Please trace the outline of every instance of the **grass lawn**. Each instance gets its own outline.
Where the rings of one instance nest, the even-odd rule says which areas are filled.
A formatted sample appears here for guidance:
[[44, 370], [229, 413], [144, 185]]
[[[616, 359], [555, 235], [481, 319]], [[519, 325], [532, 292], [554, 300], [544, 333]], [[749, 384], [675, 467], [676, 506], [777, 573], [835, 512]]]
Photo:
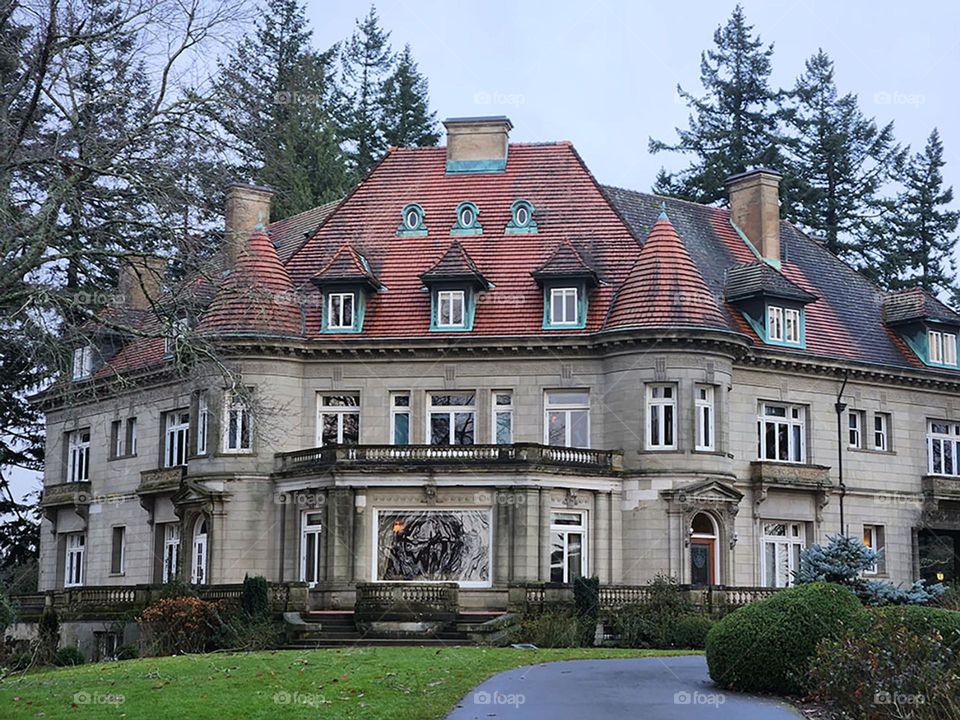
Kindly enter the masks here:
[[462, 696], [487, 677], [502, 670], [556, 660], [670, 655], [678, 652], [605, 649], [550, 649], [532, 650], [467, 647], [399, 647], [213, 654], [104, 663], [12, 676], [0, 681], [0, 718], [147, 718], [155, 720], [259, 718], [418, 719], [443, 718]]

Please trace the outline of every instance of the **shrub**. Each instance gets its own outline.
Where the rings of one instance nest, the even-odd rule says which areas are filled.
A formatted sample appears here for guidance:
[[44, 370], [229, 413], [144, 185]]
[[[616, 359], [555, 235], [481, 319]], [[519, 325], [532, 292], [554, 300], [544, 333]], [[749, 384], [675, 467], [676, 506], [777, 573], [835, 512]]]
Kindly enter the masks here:
[[260, 650], [274, 648], [281, 643], [283, 632], [282, 624], [274, 622], [271, 617], [261, 618], [253, 618], [244, 611], [228, 608], [220, 612], [221, 625], [219, 629], [211, 639], [211, 644], [218, 649], [247, 650]]
[[38, 621], [38, 634], [36, 659], [39, 664], [47, 664], [53, 661], [60, 641], [60, 623], [56, 611], [52, 608], [44, 608]]
[[803, 691], [809, 665], [818, 643], [822, 638], [838, 638], [848, 628], [862, 623], [863, 608], [856, 596], [847, 588], [832, 583], [816, 582], [785, 589], [768, 598], [740, 608], [717, 622], [706, 637], [706, 655], [710, 677], [720, 686], [734, 690], [797, 694]]
[[582, 644], [586, 646], [593, 645], [596, 633], [596, 628], [599, 617], [599, 593], [600, 583], [597, 577], [588, 578], [578, 577], [574, 580], [573, 587], [576, 613], [579, 620], [579, 624], [584, 634]]
[[249, 618], [262, 621], [270, 619], [271, 611], [269, 587], [265, 578], [261, 576], [251, 578], [245, 575], [241, 596], [241, 605], [243, 610]]
[[67, 646], [56, 651], [53, 660], [53, 664], [59, 667], [82, 665], [85, 661], [84, 657], [77, 647]]
[[184, 597], [195, 597], [196, 593], [192, 587], [186, 582], [178, 577], [175, 577], [160, 586], [159, 595], [160, 599], [166, 599]]
[[689, 649], [704, 649], [707, 635], [715, 623], [708, 616], [697, 613], [692, 613], [674, 618], [668, 625], [665, 639], [669, 647]]
[[960, 611], [960, 582], [954, 582], [948, 586], [945, 593], [938, 598], [936, 602], [937, 606], [946, 609]]
[[850, 629], [841, 638], [821, 640], [811, 664], [810, 683], [816, 697], [843, 718], [878, 720], [909, 718], [913, 720], [937, 720], [960, 717], [960, 648], [945, 641], [941, 628], [952, 634], [960, 623], [956, 612], [926, 608], [907, 607], [868, 610], [863, 627]]
[[867, 580], [860, 583], [856, 590], [859, 597], [864, 604], [872, 606], [895, 605], [927, 605], [935, 602], [943, 595], [946, 590], [942, 584], [937, 584], [927, 587], [924, 580], [919, 580], [915, 582], [908, 588], [885, 581], [873, 580]]
[[0, 587], [0, 640], [2, 638], [6, 629], [14, 623], [15, 619], [15, 611], [13, 605]]
[[221, 625], [217, 605], [194, 597], [164, 598], [145, 609], [138, 619], [146, 639], [146, 644], [151, 654], [162, 655], [203, 651], [220, 629]]
[[582, 646], [587, 635], [592, 639], [595, 625], [591, 625], [587, 628], [587, 622], [569, 610], [551, 609], [540, 612], [527, 613], [519, 617], [518, 627], [513, 631], [513, 641], [518, 642], [529, 643], [546, 648], [565, 648]]
[[136, 645], [130, 644], [124, 644], [117, 648], [116, 655], [116, 660], [129, 660], [139, 658], [139, 649]]
[[703, 627], [702, 621], [686, 619], [698, 616], [696, 609], [679, 587], [676, 577], [657, 575], [648, 585], [646, 602], [625, 606], [612, 613], [613, 626], [618, 638], [618, 644], [629, 647], [654, 648], [687, 647], [690, 632], [696, 635], [693, 625], [699, 623], [699, 627]]

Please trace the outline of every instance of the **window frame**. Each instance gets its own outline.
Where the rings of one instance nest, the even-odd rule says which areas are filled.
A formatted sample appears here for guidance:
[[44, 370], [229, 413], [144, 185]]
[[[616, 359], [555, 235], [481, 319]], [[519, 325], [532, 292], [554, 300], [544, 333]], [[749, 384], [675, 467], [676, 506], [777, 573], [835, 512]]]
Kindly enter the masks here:
[[[398, 237], [422, 237], [428, 235], [428, 229], [425, 223], [425, 213], [421, 205], [417, 203], [409, 203], [401, 209], [401, 221], [397, 229], [396, 233]], [[412, 228], [407, 221], [408, 217], [411, 212], [416, 213], [417, 219], [417, 224]]]
[[86, 577], [85, 565], [86, 557], [86, 532], [81, 532], [65, 533], [64, 578], [63, 588], [83, 587], [85, 583]]
[[850, 449], [861, 450], [865, 448], [865, 424], [866, 414], [863, 410], [850, 409], [847, 413], [847, 447]]
[[784, 342], [784, 310], [783, 306], [769, 305], [767, 307], [766, 320], [767, 342]]
[[90, 343], [73, 348], [72, 359], [71, 380], [78, 381], [88, 379], [92, 376], [93, 370], [93, 347]]
[[[222, 453], [231, 455], [250, 454], [254, 452], [254, 414], [249, 405], [249, 401], [240, 394], [232, 391], [226, 390], [223, 396], [222, 438], [221, 447]], [[236, 420], [232, 417], [236, 414]], [[243, 444], [245, 438], [247, 444]]]
[[[394, 391], [390, 393], [389, 401], [390, 405], [390, 444], [396, 446], [403, 446], [412, 444], [412, 394], [408, 391]], [[397, 442], [397, 417], [406, 416], [406, 442]], [[398, 405], [396, 401], [404, 397], [407, 401], [406, 405]]]
[[[548, 324], [552, 327], [574, 327], [579, 325], [580, 319], [579, 315], [580, 289], [576, 286], [552, 286], [547, 289], [549, 299]], [[573, 317], [568, 317], [568, 300], [572, 294], [572, 307]], [[558, 318], [557, 309], [563, 311], [559, 313], [562, 317]]]
[[[589, 389], [550, 389], [544, 391], [544, 421], [543, 444], [550, 447], [587, 448], [591, 447], [592, 429], [592, 401]], [[562, 414], [564, 418], [564, 440], [562, 445], [556, 446], [551, 441], [551, 428], [550, 417], [552, 413]], [[585, 430], [585, 445], [577, 445], [573, 443], [575, 422], [574, 413], [583, 413], [586, 419]], [[581, 395], [585, 396], [585, 401], [579, 402], [554, 400], [551, 398], [563, 395]]]
[[[434, 329], [444, 331], [456, 331], [469, 330], [468, 311], [468, 299], [469, 291], [461, 288], [438, 288], [433, 292], [434, 300]], [[454, 301], [459, 298], [461, 319], [459, 323], [452, 322], [454, 315]], [[443, 316], [443, 307], [445, 299], [449, 304], [449, 318], [451, 322], [445, 322]]]
[[864, 545], [878, 552], [880, 556], [876, 564], [864, 570], [863, 575], [872, 577], [885, 574], [884, 560], [885, 540], [885, 526], [876, 524], [863, 524], [863, 541]]
[[205, 389], [197, 391], [197, 424], [196, 447], [196, 454], [200, 456], [206, 456], [209, 452], [209, 418], [210, 414], [209, 397], [209, 391]]
[[[515, 419], [514, 394], [513, 390], [491, 390], [491, 443], [497, 445], [510, 445], [514, 443], [514, 423]], [[509, 438], [505, 441], [501, 442], [499, 434], [499, 419], [501, 415], [507, 417]], [[499, 402], [501, 396], [507, 397], [510, 401], [505, 404]]]
[[[873, 415], [874, 422], [873, 437], [873, 450], [881, 452], [891, 452], [891, 440], [890, 433], [891, 417], [890, 413], [878, 412]], [[882, 437], [882, 443], [877, 442], [878, 437]], [[882, 427], [878, 427], [878, 421]]]
[[[717, 423], [716, 402], [716, 386], [708, 384], [698, 383], [694, 385], [695, 401], [695, 450], [702, 452], [716, 452], [716, 427]], [[706, 443], [702, 442], [705, 438], [704, 429], [705, 424], [709, 425], [707, 432]], [[701, 391], [706, 391], [706, 397], [701, 397]]]
[[162, 551], [161, 564], [161, 583], [167, 583], [173, 581], [178, 577], [180, 565], [180, 556], [181, 534], [179, 521], [169, 523], [163, 523]]
[[[188, 408], [180, 408], [164, 412], [163, 423], [164, 431], [162, 467], [169, 468], [186, 466], [189, 458], [190, 426], [190, 412]], [[182, 462], [174, 462], [182, 456]], [[176, 418], [177, 422], [171, 422], [171, 418]], [[186, 422], [182, 419], [185, 414], [187, 418]]]
[[[339, 290], [325, 292], [324, 303], [324, 331], [334, 333], [358, 332], [360, 328], [360, 293], [355, 290]], [[350, 298], [350, 324], [343, 324], [344, 316], [344, 302], [345, 298]], [[340, 299], [339, 313], [334, 312], [334, 299]], [[337, 322], [333, 322], [336, 318]]]
[[[779, 462], [795, 464], [808, 464], [807, 437], [807, 422], [808, 414], [806, 406], [797, 404], [768, 401], [760, 401], [758, 411], [758, 460], [764, 462]], [[767, 457], [766, 448], [766, 423], [774, 423], [777, 427], [774, 432], [775, 442], [774, 449], [776, 457]], [[787, 438], [787, 460], [779, 457], [780, 436], [779, 425], [786, 425], [788, 429]], [[769, 415], [765, 412], [768, 407], [773, 408], [782, 408], [786, 411], [783, 416]], [[798, 441], [799, 459], [793, 459], [794, 455], [792, 442]], [[794, 410], [799, 412], [799, 419], [793, 415]], [[799, 428], [799, 433], [794, 432], [794, 428]]]
[[[111, 562], [110, 575], [121, 575], [125, 574], [126, 546], [126, 526], [119, 525], [112, 527], [111, 534]], [[119, 538], [119, 548], [118, 545], [118, 536]]]
[[[645, 449], [649, 451], [663, 452], [677, 450], [679, 446], [677, 410], [678, 406], [679, 384], [674, 382], [654, 382], [645, 384]], [[670, 390], [670, 397], [655, 397], [658, 390], [663, 391]], [[660, 431], [658, 439], [654, 437], [654, 418], [657, 422], [657, 427]], [[671, 443], [661, 442], [666, 440], [666, 428], [670, 428]], [[666, 423], [666, 417], [669, 409], [670, 423]]]
[[[454, 447], [472, 445], [476, 444], [477, 438], [477, 393], [472, 390], [447, 390], [442, 391], [427, 391], [426, 431], [426, 441], [428, 445], [436, 447]], [[455, 443], [457, 432], [457, 414], [471, 414], [472, 436], [470, 443]], [[433, 435], [433, 418], [435, 416], [447, 415], [449, 443], [435, 443]], [[446, 396], [472, 396], [472, 403], [460, 405], [434, 405], [434, 398]]]
[[[463, 201], [457, 205], [455, 213], [455, 223], [450, 232], [451, 235], [481, 235], [483, 231], [483, 227], [479, 220], [480, 211], [476, 204], [470, 201]], [[469, 209], [473, 216], [472, 221], [468, 224], [462, 223], [462, 214]]]
[[[926, 437], [927, 443], [928, 465], [928, 474], [949, 477], [960, 477], [960, 462], [958, 462], [958, 452], [960, 452], [960, 423], [956, 422], [937, 420], [928, 420]], [[934, 450], [935, 445], [940, 447], [940, 471], [936, 469]], [[945, 432], [934, 431], [934, 425], [946, 425], [949, 429]], [[946, 460], [949, 456], [951, 471], [946, 471]], [[949, 453], [944, 451], [948, 447]]]
[[[362, 420], [362, 395], [360, 391], [347, 391], [339, 392], [323, 391], [317, 393], [316, 430], [316, 439], [317, 447], [352, 447], [360, 444], [362, 430], [361, 426]], [[335, 443], [325, 444], [323, 438], [325, 424], [323, 419], [324, 415], [336, 416], [337, 439]], [[344, 415], [356, 415], [356, 443], [344, 443], [345, 431]], [[332, 405], [323, 404], [327, 398], [356, 398], [356, 404]]]
[[[550, 581], [565, 584], [571, 584], [575, 578], [569, 577], [569, 535], [580, 535], [580, 577], [587, 577], [589, 565], [588, 552], [588, 536], [587, 515], [586, 511], [576, 510], [565, 510], [553, 509], [550, 514], [549, 538], [550, 546], [550, 560], [548, 570], [550, 574]], [[554, 563], [553, 556], [553, 543], [555, 534], [560, 534], [560, 545], [562, 549], [562, 557], [559, 563]], [[579, 517], [579, 524], [557, 523], [558, 517], [567, 515]], [[561, 572], [561, 580], [554, 580], [554, 568], [559, 568]]]
[[[794, 583], [793, 572], [799, 570], [799, 556], [806, 547], [806, 524], [802, 521], [778, 520], [762, 519], [760, 523], [760, 542], [761, 586], [777, 588], [791, 587]], [[784, 546], [787, 560], [787, 572], [782, 575], [786, 582], [782, 585], [777, 583], [781, 578], [778, 562], [778, 549], [774, 548], [774, 565], [772, 583], [767, 565], [767, 544]], [[783, 525], [785, 529], [784, 536], [767, 534], [767, 526]], [[799, 529], [797, 534], [791, 533], [794, 528]]]
[[66, 469], [66, 483], [90, 482], [90, 459], [92, 435], [90, 428], [81, 428], [66, 433], [67, 460]]
[[[298, 561], [299, 580], [306, 583], [310, 589], [323, 580], [320, 576], [322, 553], [323, 533], [324, 525], [322, 516], [323, 512], [321, 508], [310, 508], [302, 510], [300, 518], [300, 543]], [[314, 541], [314, 563], [312, 568], [308, 567], [308, 555], [307, 551], [308, 541], [312, 537]], [[316, 523], [308, 521], [311, 515], [321, 515], [321, 521]], [[308, 569], [315, 576], [313, 580], [308, 579]]]

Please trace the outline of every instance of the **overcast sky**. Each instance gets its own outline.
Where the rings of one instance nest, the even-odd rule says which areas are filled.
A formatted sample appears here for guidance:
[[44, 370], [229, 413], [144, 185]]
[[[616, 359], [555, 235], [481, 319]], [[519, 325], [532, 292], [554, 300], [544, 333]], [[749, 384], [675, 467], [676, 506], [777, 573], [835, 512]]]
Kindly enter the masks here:
[[[409, 42], [422, 72], [429, 78], [431, 103], [438, 116], [507, 115], [514, 122], [513, 141], [572, 140], [599, 182], [648, 190], [660, 165], [676, 170], [686, 165], [682, 157], [648, 154], [647, 138], [674, 139], [674, 127], [686, 124], [687, 111], [674, 92], [677, 84], [698, 92], [700, 52], [711, 45], [713, 31], [729, 17], [735, 3], [687, 0], [683, 2], [509, 2], [501, 0], [465, 3], [435, 0], [421, 2], [389, 0], [378, 3], [378, 12], [396, 50]], [[839, 90], [859, 94], [864, 112], [882, 122], [895, 121], [897, 139], [919, 150], [933, 126], [940, 128], [948, 163], [945, 174], [950, 185], [960, 186], [960, 3], [820, 0], [773, 2], [744, 0], [745, 16], [765, 41], [775, 43], [773, 84], [791, 87], [805, 60], [821, 46], [834, 59]], [[356, 18], [368, 12], [368, 1], [312, 2], [308, 10], [317, 49], [324, 49], [350, 35]], [[18, 496], [39, 485], [37, 477], [17, 472], [13, 486]]]

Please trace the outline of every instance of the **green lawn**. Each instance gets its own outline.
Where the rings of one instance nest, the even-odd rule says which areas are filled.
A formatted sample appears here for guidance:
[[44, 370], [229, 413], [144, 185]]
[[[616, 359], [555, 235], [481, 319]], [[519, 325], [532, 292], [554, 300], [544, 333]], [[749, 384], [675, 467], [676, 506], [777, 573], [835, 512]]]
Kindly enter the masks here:
[[555, 660], [669, 655], [677, 652], [604, 649], [525, 650], [504, 648], [449, 647], [369, 648], [198, 655], [96, 664], [9, 677], [0, 681], [0, 718], [147, 718], [155, 720], [259, 718], [418, 719], [442, 718], [469, 689], [497, 671]]

